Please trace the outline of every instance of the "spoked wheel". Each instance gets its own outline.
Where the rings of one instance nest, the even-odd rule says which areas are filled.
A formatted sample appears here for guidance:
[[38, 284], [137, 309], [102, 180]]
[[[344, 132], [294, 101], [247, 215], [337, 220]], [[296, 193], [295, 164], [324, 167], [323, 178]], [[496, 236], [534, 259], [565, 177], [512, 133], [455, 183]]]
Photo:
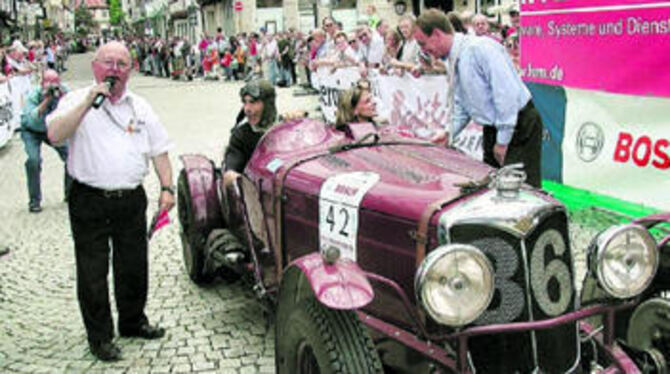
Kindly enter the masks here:
[[296, 303], [289, 303], [285, 306], [279, 305], [276, 323], [276, 361], [278, 373], [321, 373], [325, 374], [336, 373], [382, 373], [382, 365], [373, 343], [368, 333], [359, 320], [355, 312], [329, 309], [313, 298], [308, 298]]
[[178, 179], [178, 215], [181, 227], [180, 235], [181, 239], [185, 269], [191, 280], [197, 284], [210, 283], [214, 276], [205, 273], [204, 268], [205, 257], [206, 233], [199, 232], [194, 225], [195, 219], [193, 212], [192, 199], [185, 171], [181, 170]]

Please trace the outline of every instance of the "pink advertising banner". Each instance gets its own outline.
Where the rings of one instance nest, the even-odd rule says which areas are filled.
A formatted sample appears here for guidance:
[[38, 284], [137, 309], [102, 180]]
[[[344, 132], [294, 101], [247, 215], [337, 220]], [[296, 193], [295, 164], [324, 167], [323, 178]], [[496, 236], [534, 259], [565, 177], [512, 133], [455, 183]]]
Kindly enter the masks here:
[[639, 96], [670, 97], [670, 1], [632, 0], [521, 0], [521, 62], [522, 74], [525, 80], [540, 83]]

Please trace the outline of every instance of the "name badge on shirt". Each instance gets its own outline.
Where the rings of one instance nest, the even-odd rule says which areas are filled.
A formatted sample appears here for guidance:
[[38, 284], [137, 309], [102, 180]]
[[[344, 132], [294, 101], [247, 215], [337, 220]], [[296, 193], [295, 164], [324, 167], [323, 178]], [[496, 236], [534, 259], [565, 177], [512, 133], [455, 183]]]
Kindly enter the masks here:
[[133, 134], [137, 133], [138, 135], [142, 131], [141, 127], [143, 127], [145, 123], [143, 123], [145, 122], [140, 120], [135, 123], [134, 119], [131, 119], [128, 124], [126, 128], [126, 130], [129, 134]]

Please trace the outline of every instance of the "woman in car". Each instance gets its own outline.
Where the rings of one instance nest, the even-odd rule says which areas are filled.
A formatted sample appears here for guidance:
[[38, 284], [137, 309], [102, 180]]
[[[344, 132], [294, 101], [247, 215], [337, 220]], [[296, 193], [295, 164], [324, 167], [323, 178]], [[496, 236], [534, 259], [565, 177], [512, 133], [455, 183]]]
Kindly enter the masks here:
[[365, 80], [360, 80], [355, 87], [345, 91], [340, 94], [336, 116], [335, 129], [342, 131], [349, 131], [348, 125], [352, 123], [367, 122], [372, 122], [374, 125], [374, 119], [377, 115], [376, 106], [370, 87], [369, 81]]

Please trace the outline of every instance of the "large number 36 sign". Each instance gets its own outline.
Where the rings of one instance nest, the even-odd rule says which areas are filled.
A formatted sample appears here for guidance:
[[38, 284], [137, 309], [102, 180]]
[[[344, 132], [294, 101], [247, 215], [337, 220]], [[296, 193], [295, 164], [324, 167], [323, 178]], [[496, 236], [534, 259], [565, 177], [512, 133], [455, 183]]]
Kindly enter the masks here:
[[[530, 282], [533, 295], [539, 308], [547, 315], [551, 317], [557, 316], [567, 311], [573, 296], [572, 278], [568, 265], [561, 259], [567, 248], [562, 235], [557, 230], [551, 229], [544, 232], [538, 239], [532, 249], [530, 256]], [[520, 254], [516, 253], [513, 247], [507, 243], [496, 239], [484, 238], [472, 243], [493, 258], [495, 270], [495, 285], [500, 301], [497, 306], [484, 312], [477, 322], [479, 324], [502, 323], [512, 322], [520, 316], [526, 305], [522, 286], [511, 279], [516, 274], [520, 264], [519, 260]]]

